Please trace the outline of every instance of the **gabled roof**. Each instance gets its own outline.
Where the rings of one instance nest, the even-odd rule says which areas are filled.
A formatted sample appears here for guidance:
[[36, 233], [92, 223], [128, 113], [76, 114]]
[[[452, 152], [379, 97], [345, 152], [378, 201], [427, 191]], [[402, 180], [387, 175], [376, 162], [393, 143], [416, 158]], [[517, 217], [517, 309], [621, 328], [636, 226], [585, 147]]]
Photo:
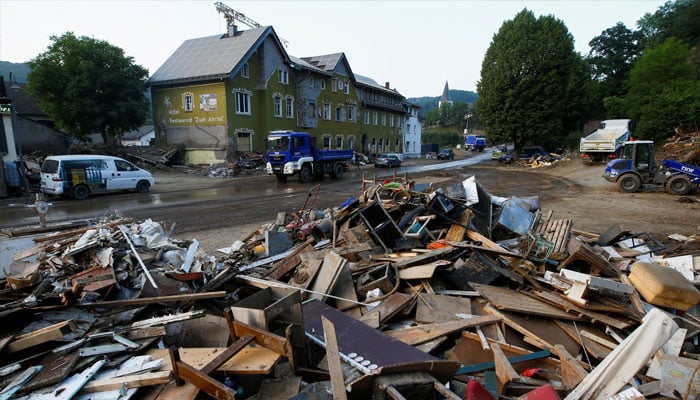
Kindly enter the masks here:
[[296, 57], [290, 55], [289, 57], [291, 62], [297, 67], [302, 69], [306, 69], [317, 73], [329, 76], [333, 75], [332, 73], [324, 70], [313, 65], [309, 63], [303, 59]]
[[122, 135], [122, 140], [137, 140], [150, 133], [154, 131], [154, 125], [144, 125], [137, 129], [132, 131], [126, 132]]
[[354, 79], [354, 75], [345, 54], [341, 52], [342, 53], [335, 53], [331, 54], [307, 57], [302, 57], [301, 59], [312, 65], [329, 73], [333, 73], [337, 72], [342, 62], [345, 66], [350, 76], [350, 77]]
[[147, 81], [148, 86], [187, 82], [213, 80], [223, 80], [236, 73], [238, 68], [270, 35], [276, 43], [285, 59], [289, 59], [272, 26], [239, 31], [231, 38], [226, 34], [186, 40], [161, 66]]
[[397, 96], [404, 97], [400, 93], [393, 89], [387, 88], [385, 86], [379, 85], [376, 81], [371, 78], [361, 75], [355, 74], [356, 81], [359, 85], [364, 86], [370, 87], [373, 89], [383, 91]]

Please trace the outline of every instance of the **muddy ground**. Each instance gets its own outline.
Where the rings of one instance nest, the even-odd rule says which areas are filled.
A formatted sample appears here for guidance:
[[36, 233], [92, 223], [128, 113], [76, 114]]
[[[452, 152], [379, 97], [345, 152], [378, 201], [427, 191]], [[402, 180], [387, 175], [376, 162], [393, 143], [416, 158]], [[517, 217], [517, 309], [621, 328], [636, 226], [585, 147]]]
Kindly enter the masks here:
[[[576, 154], [549, 167], [531, 168], [520, 165], [500, 165], [495, 162], [486, 162], [476, 166], [414, 174], [408, 178], [419, 183], [431, 183], [438, 188], [458, 183], [472, 174], [491, 193], [498, 196], [538, 196], [544, 215], [551, 210], [553, 219], [571, 219], [576, 230], [600, 234], [616, 223], [625, 229], [638, 233], [646, 232], [663, 241], [671, 234], [700, 235], [700, 205], [697, 201], [700, 194], [697, 190], [682, 198], [657, 189], [633, 194], [621, 192], [615, 185], [605, 181], [601, 176], [605, 165], [584, 165]], [[262, 225], [273, 221], [279, 211], [291, 212], [300, 208], [303, 199], [297, 197], [286, 200], [283, 189], [264, 198], [241, 206], [204, 210], [183, 206], [151, 217], [177, 223], [176, 236], [198, 239], [202, 248], [208, 252], [230, 246], [235, 240], [242, 239]], [[369, 164], [358, 171], [348, 172], [341, 182], [332, 182], [327, 179], [322, 183], [317, 203], [318, 208], [337, 206], [350, 197], [359, 195], [363, 172], [369, 176], [377, 171]], [[156, 171], [158, 190], [181, 187], [185, 184], [197, 191], [223, 184], [221, 178], [202, 177], [175, 171]], [[245, 171], [242, 176], [227, 179], [226, 185], [235, 184], [245, 185], [248, 179], [266, 179], [273, 183], [275, 179], [260, 173]], [[406, 160], [406, 165], [438, 162], [434, 160]]]

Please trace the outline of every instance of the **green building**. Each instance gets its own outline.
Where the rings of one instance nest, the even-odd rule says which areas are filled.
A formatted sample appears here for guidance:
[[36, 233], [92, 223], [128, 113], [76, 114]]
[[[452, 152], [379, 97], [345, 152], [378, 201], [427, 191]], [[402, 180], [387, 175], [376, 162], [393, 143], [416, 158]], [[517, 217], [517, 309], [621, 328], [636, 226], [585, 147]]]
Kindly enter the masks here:
[[239, 31], [231, 25], [227, 34], [191, 39], [184, 42], [149, 79], [147, 84], [151, 90], [156, 143], [163, 145], [184, 145], [186, 164], [207, 164], [237, 159], [236, 152], [264, 152], [267, 133], [274, 130], [294, 130], [308, 132], [316, 139], [316, 146], [333, 149], [353, 149], [368, 155], [383, 152], [403, 153], [403, 125], [407, 111], [404, 97], [395, 90], [379, 85], [371, 79], [354, 74], [344, 53], [299, 58], [288, 55], [272, 26]]

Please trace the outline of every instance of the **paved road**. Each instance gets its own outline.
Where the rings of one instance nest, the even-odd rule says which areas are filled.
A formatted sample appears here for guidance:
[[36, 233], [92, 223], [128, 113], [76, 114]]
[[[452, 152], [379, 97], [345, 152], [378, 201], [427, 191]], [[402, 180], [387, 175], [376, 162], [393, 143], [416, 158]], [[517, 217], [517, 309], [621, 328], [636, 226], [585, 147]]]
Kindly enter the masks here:
[[[271, 176], [258, 176], [216, 180], [212, 182], [212, 186], [201, 189], [191, 190], [185, 187], [161, 189], [156, 182], [149, 193], [118, 193], [97, 195], [82, 201], [60, 198], [51, 198], [47, 221], [53, 223], [89, 219], [93, 220], [119, 213], [138, 219], [151, 218], [155, 220], [178, 221], [186, 220], [192, 225], [201, 226], [207, 222], [214, 225], [231, 222], [231, 216], [235, 216], [235, 222], [254, 222], [263, 215], [268, 219], [272, 207], [281, 210], [296, 209], [302, 205], [314, 184], [302, 184], [292, 178], [287, 183], [279, 183]], [[374, 175], [379, 179], [389, 177], [395, 172], [399, 174], [414, 174], [443, 169], [460, 168], [489, 160], [490, 152], [478, 153], [469, 153], [466, 158], [449, 161], [439, 161], [429, 164], [409, 160], [399, 169], [380, 169], [369, 166], [360, 171], [349, 170], [341, 180], [331, 181], [327, 176], [322, 183], [323, 189], [324, 207], [339, 203], [331, 203], [346, 198], [349, 193], [357, 193], [361, 187], [362, 173]], [[33, 206], [33, 198], [9, 198], [0, 202], [0, 229], [13, 228], [35, 225], [40, 221]], [[223, 216], [217, 220], [211, 214]]]

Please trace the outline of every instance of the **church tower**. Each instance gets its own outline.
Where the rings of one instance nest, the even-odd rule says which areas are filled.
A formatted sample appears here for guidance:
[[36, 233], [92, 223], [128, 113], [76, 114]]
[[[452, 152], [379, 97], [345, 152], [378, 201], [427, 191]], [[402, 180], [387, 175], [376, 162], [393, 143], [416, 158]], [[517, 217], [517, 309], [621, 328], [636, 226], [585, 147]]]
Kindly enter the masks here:
[[447, 80], [442, 94], [438, 103], [438, 108], [441, 108], [443, 104], [446, 104], [453, 105], [453, 101], [449, 99], [449, 86]]

